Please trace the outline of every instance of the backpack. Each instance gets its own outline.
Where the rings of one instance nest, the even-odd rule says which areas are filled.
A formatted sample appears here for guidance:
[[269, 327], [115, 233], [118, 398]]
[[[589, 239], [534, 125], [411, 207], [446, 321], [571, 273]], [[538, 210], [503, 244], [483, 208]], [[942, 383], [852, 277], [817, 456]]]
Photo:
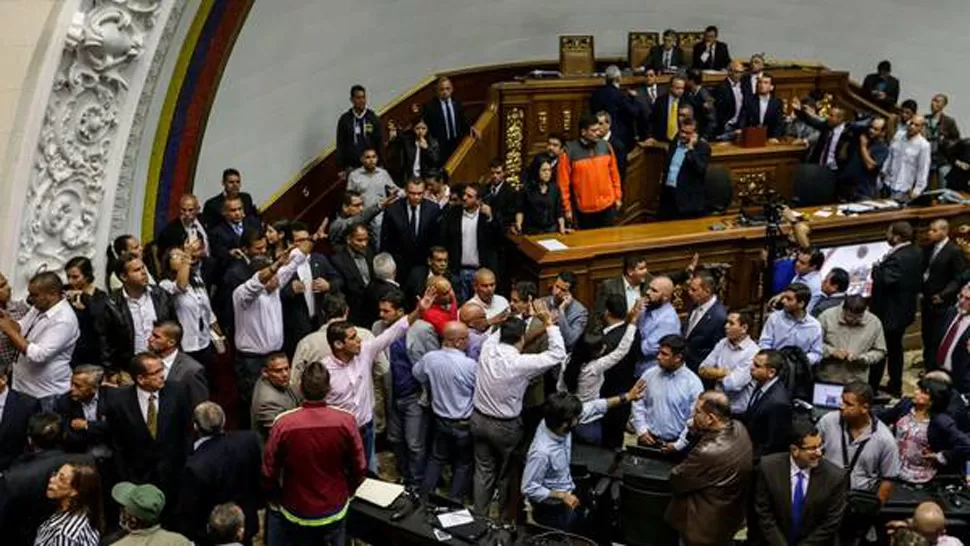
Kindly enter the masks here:
[[814, 375], [811, 364], [803, 350], [795, 346], [787, 346], [778, 350], [785, 362], [781, 378], [793, 400], [798, 399], [811, 402], [812, 398], [814, 385]]

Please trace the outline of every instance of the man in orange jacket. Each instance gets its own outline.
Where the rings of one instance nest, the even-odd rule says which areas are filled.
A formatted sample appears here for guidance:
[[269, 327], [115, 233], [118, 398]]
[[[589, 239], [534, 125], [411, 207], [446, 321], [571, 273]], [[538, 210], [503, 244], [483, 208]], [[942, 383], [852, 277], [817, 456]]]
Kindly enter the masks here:
[[565, 217], [570, 223], [574, 220], [580, 229], [587, 229], [609, 226], [613, 224], [616, 213], [622, 206], [622, 194], [620, 176], [615, 155], [609, 143], [599, 138], [598, 119], [593, 114], [584, 114], [579, 121], [580, 139], [566, 143], [558, 163], [558, 173], [557, 180], [562, 196]]

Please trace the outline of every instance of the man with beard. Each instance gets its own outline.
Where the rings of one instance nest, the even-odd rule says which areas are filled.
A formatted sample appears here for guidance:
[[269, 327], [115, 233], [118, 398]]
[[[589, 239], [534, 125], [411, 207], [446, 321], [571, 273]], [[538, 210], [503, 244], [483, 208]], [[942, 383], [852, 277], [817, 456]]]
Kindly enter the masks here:
[[638, 364], [635, 372], [638, 377], [647, 370], [656, 366], [658, 361], [658, 355], [662, 339], [670, 335], [679, 335], [681, 330], [679, 317], [671, 302], [673, 295], [674, 287], [673, 283], [669, 277], [661, 276], [653, 279], [649, 284], [646, 294], [646, 307], [637, 325], [641, 340], [641, 351], [642, 359]]
[[[656, 356], [658, 364], [646, 370], [640, 378], [647, 384], [643, 400], [632, 406], [632, 422], [639, 444], [661, 448], [667, 452], [683, 449], [687, 444], [685, 432], [694, 402], [703, 391], [703, 386], [699, 378], [684, 365], [683, 355], [685, 348], [685, 342], [679, 334], [663, 336], [659, 343], [659, 349]], [[748, 453], [749, 460], [751, 451], [749, 446]], [[728, 415], [731, 407], [728, 403]]]
[[580, 139], [567, 143], [558, 164], [557, 180], [562, 195], [565, 217], [571, 224], [574, 220], [580, 229], [589, 229], [613, 225], [616, 213], [622, 206], [621, 178], [616, 157], [608, 143], [600, 139], [598, 118], [591, 114], [584, 114], [579, 121]]

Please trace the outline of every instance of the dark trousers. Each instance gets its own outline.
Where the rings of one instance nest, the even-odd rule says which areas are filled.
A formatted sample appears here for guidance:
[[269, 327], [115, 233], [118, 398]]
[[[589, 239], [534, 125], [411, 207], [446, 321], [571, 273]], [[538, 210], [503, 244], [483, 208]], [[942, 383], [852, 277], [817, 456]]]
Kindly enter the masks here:
[[617, 211], [613, 205], [601, 211], [588, 213], [575, 210], [575, 219], [580, 229], [591, 229], [614, 226]]
[[214, 344], [210, 342], [208, 346], [198, 351], [186, 352], [187, 355], [191, 357], [202, 365], [204, 369], [210, 393], [215, 392], [217, 383], [213, 372], [213, 368], [216, 355]]
[[268, 355], [253, 354], [237, 351], [235, 357], [235, 367], [237, 387], [240, 406], [239, 411], [240, 429], [244, 430], [250, 428], [250, 418], [252, 398], [255, 385], [261, 375], [262, 369]]
[[280, 529], [284, 542], [274, 543], [289, 546], [344, 546], [346, 542], [346, 518], [330, 524], [318, 527], [299, 525], [289, 521], [280, 516]]
[[401, 397], [394, 397], [392, 405], [392, 411], [387, 420], [387, 436], [394, 452], [400, 474], [404, 479], [405, 484], [411, 486], [420, 486], [424, 480], [428, 431], [428, 410], [419, 404], [420, 392]]
[[521, 418], [507, 419], [500, 419], [487, 416], [475, 410], [470, 420], [471, 433], [474, 440], [474, 485], [473, 489], [474, 511], [481, 516], [487, 516], [492, 499], [497, 489], [499, 506], [506, 507], [508, 496], [508, 476], [511, 456], [522, 439], [523, 429]]
[[603, 444], [603, 420], [602, 418], [595, 421], [578, 425], [573, 431], [575, 438], [585, 444], [598, 446]]
[[537, 524], [572, 533], [580, 533], [583, 531], [581, 523], [581, 517], [577, 510], [572, 510], [560, 502], [548, 502], [532, 503], [533, 513], [532, 511], [533, 518]]
[[473, 459], [474, 455], [469, 420], [452, 420], [435, 416], [434, 423], [433, 443], [424, 478], [422, 494], [430, 494], [438, 484], [443, 468], [448, 463], [452, 463], [453, 475], [449, 496], [454, 499], [461, 501], [467, 496], [471, 477]]
[[938, 336], [947, 308], [938, 309], [931, 305], [923, 304], [921, 311], [921, 336], [923, 347], [923, 354], [924, 368], [928, 371], [938, 368], [942, 363], [936, 363], [936, 354], [940, 340]]
[[869, 382], [874, 390], [879, 389], [885, 368], [888, 367], [889, 379], [887, 389], [891, 394], [900, 395], [902, 388], [903, 356], [903, 337], [906, 329], [900, 330], [888, 330], [884, 331], [887, 350], [887, 355], [885, 359], [871, 366], [869, 374]]

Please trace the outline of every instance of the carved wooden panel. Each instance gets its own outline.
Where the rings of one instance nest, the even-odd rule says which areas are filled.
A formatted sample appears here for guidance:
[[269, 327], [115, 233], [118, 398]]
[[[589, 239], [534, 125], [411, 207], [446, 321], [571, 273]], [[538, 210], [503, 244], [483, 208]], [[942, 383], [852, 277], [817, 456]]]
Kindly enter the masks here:
[[505, 153], [504, 159], [506, 178], [517, 189], [521, 185], [520, 176], [524, 164], [523, 159], [525, 136], [525, 129], [524, 124], [525, 114], [522, 108], [515, 107], [505, 110], [503, 123], [504, 127], [503, 137]]
[[593, 35], [560, 35], [559, 40], [560, 72], [564, 74], [590, 74], [595, 72], [595, 60], [594, 39]]
[[678, 31], [679, 44], [682, 49], [685, 56], [685, 61], [688, 63], [692, 62], [693, 47], [696, 44], [703, 41], [704, 33], [703, 29], [696, 31]]
[[659, 44], [660, 37], [658, 32], [642, 32], [634, 31], [628, 33], [628, 63], [631, 68], [643, 66], [651, 49], [655, 46]]

